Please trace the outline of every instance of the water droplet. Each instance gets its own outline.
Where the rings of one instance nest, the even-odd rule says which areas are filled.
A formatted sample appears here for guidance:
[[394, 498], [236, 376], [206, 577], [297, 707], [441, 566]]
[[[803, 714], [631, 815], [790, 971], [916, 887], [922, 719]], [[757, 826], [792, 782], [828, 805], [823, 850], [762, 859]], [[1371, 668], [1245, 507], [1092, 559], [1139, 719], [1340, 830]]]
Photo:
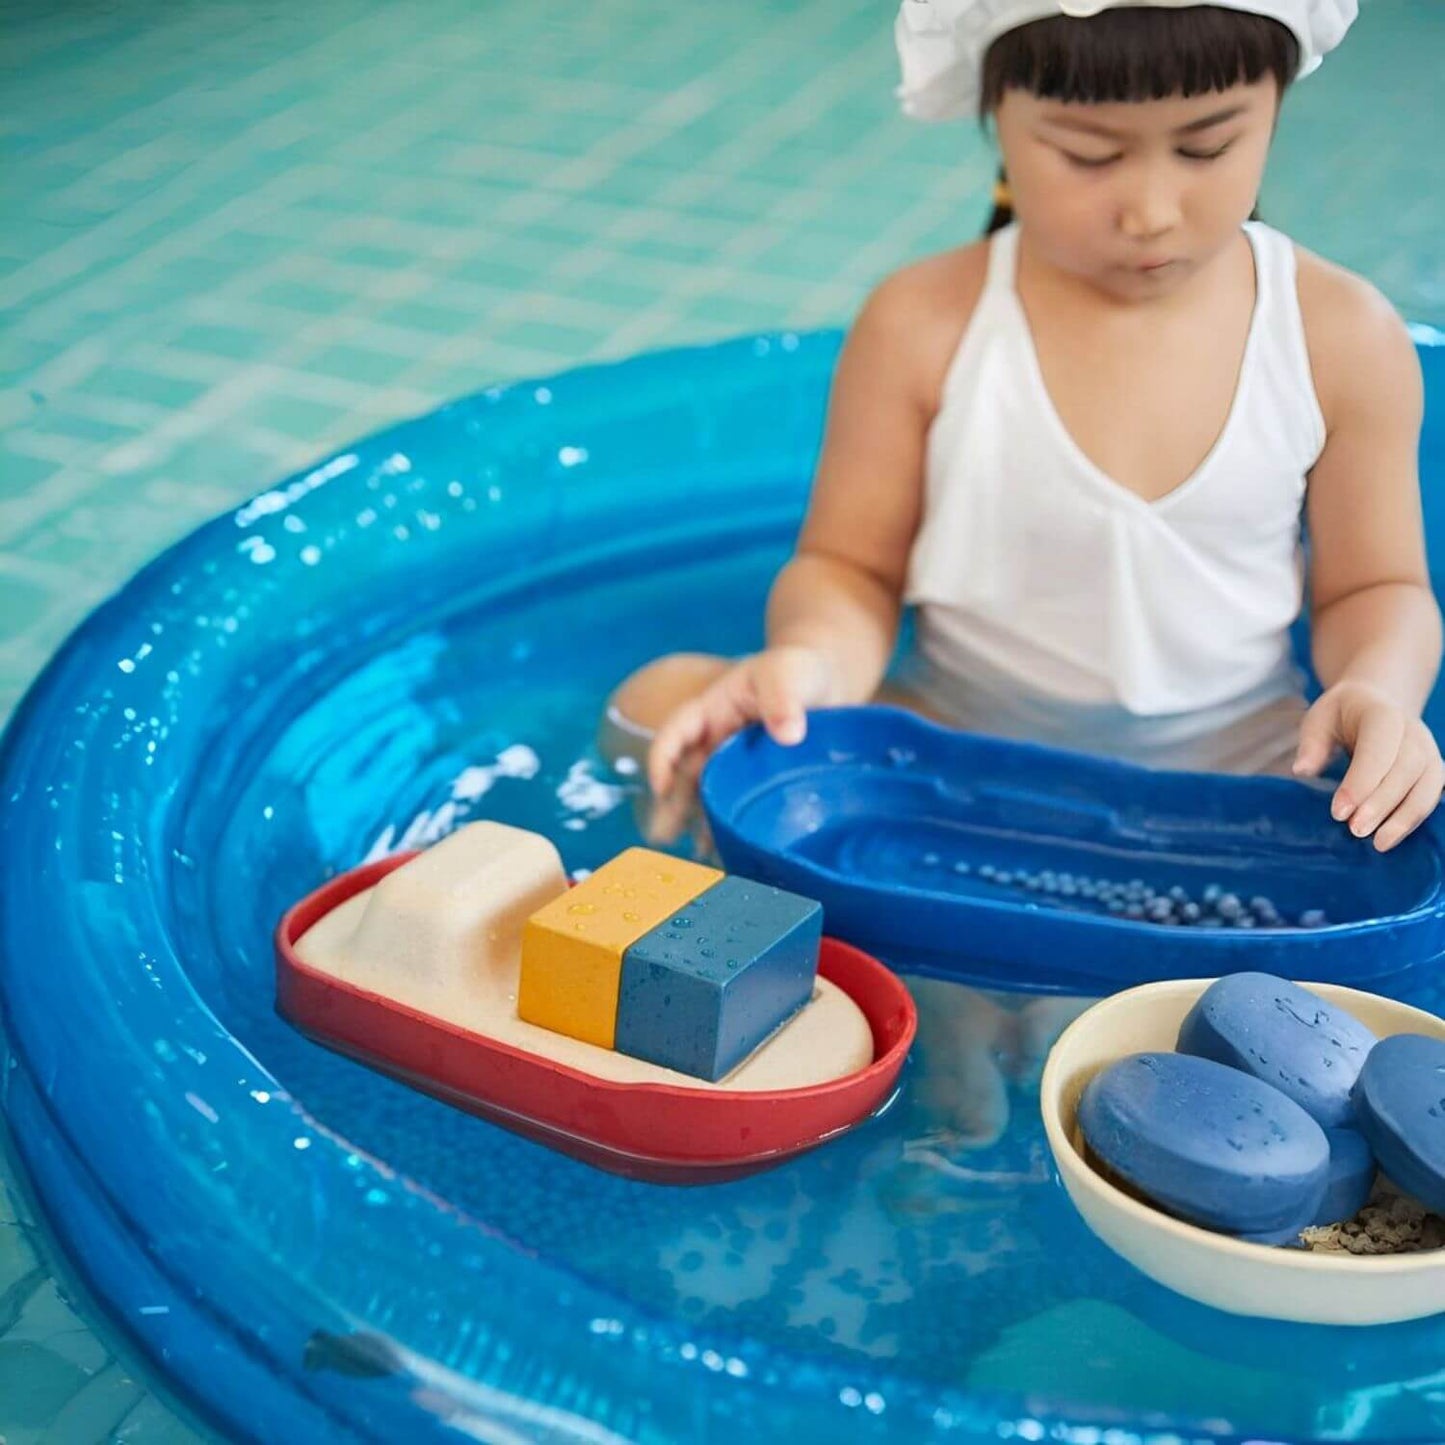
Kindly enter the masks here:
[[583, 902], [570, 904], [567, 911], [571, 914], [578, 915], [589, 915], [596, 912], [596, 905]]

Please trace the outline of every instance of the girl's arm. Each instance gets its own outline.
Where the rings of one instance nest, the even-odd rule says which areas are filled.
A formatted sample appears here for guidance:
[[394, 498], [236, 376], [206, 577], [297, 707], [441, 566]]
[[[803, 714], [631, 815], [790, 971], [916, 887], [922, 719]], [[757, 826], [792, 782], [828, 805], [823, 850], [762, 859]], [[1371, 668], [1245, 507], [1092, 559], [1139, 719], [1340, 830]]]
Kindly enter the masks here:
[[809, 707], [867, 701], [877, 689], [895, 646], [909, 555], [921, 516], [926, 441], [944, 373], [982, 286], [987, 248], [976, 247], [919, 263], [889, 278], [869, 298], [850, 331], [833, 379], [824, 442], [796, 554], [775, 580], [767, 606], [766, 650], [733, 666], [700, 696], [682, 705], [660, 728], [649, 754], [649, 779], [655, 794], [663, 799], [680, 784], [684, 793], [709, 753], [736, 729], [758, 719], [784, 744], [801, 740]]
[[1434, 811], [1445, 779], [1439, 748], [1419, 717], [1437, 676], [1441, 655], [1441, 623], [1427, 568], [1417, 465], [1424, 394], [1418, 361], [1406, 328], [1384, 300], [1359, 279], [1302, 255], [1299, 285], [1317, 391], [1327, 424], [1327, 444], [1310, 477], [1306, 514], [1311, 541], [1312, 658], [1325, 691], [1304, 720], [1295, 771], [1308, 776], [1321, 772], [1337, 744], [1349, 750], [1352, 762], [1332, 802], [1333, 815], [1382, 851], [1394, 846]]
[[920, 521], [926, 439], [935, 406], [935, 383], [918, 343], [928, 335], [918, 275], [906, 271], [884, 283], [863, 308], [840, 356], [831, 394], [827, 430], [796, 554], [774, 583], [767, 611], [768, 647], [811, 647], [826, 657], [831, 681], [829, 703], [865, 702], [877, 690], [895, 645], [909, 554]]

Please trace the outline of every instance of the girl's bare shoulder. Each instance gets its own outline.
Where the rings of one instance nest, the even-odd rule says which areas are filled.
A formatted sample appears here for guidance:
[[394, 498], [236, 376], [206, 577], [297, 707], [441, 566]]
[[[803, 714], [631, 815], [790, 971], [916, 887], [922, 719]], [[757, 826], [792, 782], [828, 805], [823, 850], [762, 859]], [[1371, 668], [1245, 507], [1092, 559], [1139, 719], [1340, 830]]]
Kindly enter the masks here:
[[1298, 293], [1311, 369], [1318, 397], [1328, 425], [1362, 405], [1410, 396], [1421, 388], [1419, 365], [1409, 330], [1396, 310], [1377, 288], [1360, 276], [1296, 245]]
[[910, 263], [881, 282], [866, 300], [853, 327], [853, 343], [864, 346], [872, 357], [903, 374], [910, 388], [928, 405], [936, 404], [944, 376], [966, 330], [984, 286], [989, 248], [986, 240]]

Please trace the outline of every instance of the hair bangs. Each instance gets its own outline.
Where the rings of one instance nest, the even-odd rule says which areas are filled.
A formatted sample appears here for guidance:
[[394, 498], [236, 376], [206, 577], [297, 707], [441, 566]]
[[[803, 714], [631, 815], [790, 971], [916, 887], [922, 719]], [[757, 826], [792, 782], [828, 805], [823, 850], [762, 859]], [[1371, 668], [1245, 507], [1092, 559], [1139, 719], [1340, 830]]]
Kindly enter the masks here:
[[980, 108], [984, 117], [994, 112], [1007, 89], [1021, 89], [1040, 97], [1067, 103], [1117, 103], [1199, 96], [1274, 75], [1282, 94], [1297, 72], [1301, 55], [1297, 39], [1284, 25], [1267, 17], [1209, 5], [1173, 8], [1139, 5], [1108, 9], [1085, 19], [1058, 15], [1026, 24], [1004, 34], [990, 47], [984, 60]]

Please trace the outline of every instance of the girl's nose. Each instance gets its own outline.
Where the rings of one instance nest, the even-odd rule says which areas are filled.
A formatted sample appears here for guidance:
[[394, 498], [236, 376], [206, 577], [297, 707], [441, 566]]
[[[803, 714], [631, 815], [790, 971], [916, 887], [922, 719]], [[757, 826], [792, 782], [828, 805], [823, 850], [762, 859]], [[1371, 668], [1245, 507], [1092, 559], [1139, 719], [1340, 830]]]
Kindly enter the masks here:
[[1166, 234], [1180, 224], [1181, 208], [1177, 190], [1161, 178], [1141, 177], [1136, 185], [1129, 189], [1121, 200], [1119, 222], [1121, 231], [1132, 240], [1148, 241]]

